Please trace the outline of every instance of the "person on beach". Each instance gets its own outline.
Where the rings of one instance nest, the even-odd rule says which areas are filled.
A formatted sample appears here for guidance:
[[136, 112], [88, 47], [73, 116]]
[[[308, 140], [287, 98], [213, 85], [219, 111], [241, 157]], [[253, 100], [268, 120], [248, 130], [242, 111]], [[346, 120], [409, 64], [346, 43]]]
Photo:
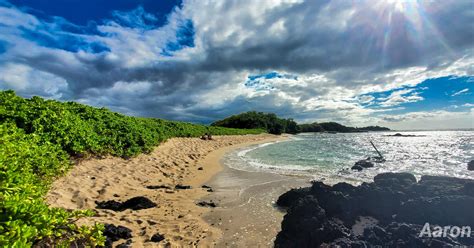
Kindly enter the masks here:
[[202, 140], [213, 140], [211, 133], [209, 132], [210, 133], [206, 133], [202, 136], [201, 137]]

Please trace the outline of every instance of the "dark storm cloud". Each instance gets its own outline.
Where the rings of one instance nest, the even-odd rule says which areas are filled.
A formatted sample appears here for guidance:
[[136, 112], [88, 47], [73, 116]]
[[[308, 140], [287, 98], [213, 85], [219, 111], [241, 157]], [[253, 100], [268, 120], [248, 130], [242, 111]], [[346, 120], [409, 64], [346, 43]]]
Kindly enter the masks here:
[[[472, 1], [435, 2], [420, 1], [419, 16], [411, 16], [399, 11], [391, 11], [388, 6], [373, 7], [378, 1], [354, 3], [350, 1], [321, 2], [308, 1], [285, 8], [276, 8], [263, 15], [264, 22], [255, 25], [252, 18], [247, 18], [235, 25], [248, 28], [253, 35], [236, 44], [233, 36], [243, 35], [238, 30], [229, 36], [227, 42], [208, 44], [207, 58], [202, 67], [208, 70], [226, 70], [230, 68], [249, 69], [279, 69], [299, 72], [340, 70], [342, 68], [376, 67], [380, 71], [417, 65], [423, 65], [446, 59], [458, 58], [465, 54], [465, 48], [472, 48], [474, 41], [474, 7]], [[284, 32], [272, 34], [271, 26], [279, 21], [283, 23]], [[227, 13], [226, 5], [222, 5], [216, 12]]]

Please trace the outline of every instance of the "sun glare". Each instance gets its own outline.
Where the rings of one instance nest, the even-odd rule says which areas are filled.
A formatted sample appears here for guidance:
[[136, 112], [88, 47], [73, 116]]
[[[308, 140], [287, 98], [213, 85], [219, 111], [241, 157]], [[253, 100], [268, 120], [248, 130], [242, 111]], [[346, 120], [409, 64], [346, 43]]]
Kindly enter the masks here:
[[403, 5], [407, 4], [407, 1], [405, 0], [386, 0], [388, 4], [392, 5], [395, 10], [402, 12], [404, 12], [405, 8], [405, 6]]
[[374, 36], [378, 40], [377, 44], [380, 44], [382, 48], [382, 61], [390, 60], [389, 55], [390, 47], [398, 42], [399, 39], [408, 39], [413, 42], [414, 47], [420, 50], [424, 49], [425, 44], [421, 41], [428, 40], [441, 44], [450, 54], [453, 49], [450, 48], [443, 35], [432, 22], [430, 18], [426, 14], [425, 6], [421, 0], [376, 0], [371, 6], [378, 14], [378, 19], [376, 21], [380, 28], [372, 30]]

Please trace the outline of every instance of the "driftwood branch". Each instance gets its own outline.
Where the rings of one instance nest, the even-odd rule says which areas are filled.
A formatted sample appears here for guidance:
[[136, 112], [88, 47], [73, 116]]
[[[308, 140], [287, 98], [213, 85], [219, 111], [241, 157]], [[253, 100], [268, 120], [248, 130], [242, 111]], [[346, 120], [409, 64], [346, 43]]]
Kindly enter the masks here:
[[370, 141], [370, 142], [373, 147], [376, 151], [381, 159], [383, 159], [383, 156], [382, 155], [371, 140]]

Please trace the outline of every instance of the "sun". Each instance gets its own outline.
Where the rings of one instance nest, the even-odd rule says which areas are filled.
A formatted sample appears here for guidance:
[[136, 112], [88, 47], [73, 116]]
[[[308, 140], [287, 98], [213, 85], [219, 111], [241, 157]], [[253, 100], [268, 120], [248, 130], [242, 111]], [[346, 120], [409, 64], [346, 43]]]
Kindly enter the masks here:
[[405, 6], [409, 0], [384, 0], [388, 3], [387, 4], [391, 5], [396, 11], [404, 12], [406, 10], [406, 6]]

